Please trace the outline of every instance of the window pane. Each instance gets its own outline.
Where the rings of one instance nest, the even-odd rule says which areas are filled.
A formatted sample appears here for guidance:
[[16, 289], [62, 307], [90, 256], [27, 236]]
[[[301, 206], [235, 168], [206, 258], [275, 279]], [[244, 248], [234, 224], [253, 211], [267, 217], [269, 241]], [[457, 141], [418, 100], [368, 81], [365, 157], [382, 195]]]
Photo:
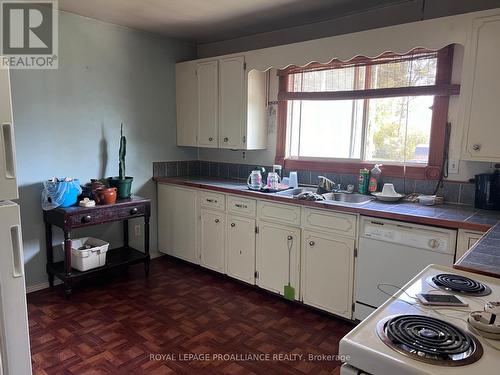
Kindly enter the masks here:
[[292, 74], [289, 75], [289, 91], [296, 92], [310, 92], [333, 91], [349, 91], [364, 87], [365, 67], [348, 67], [348, 68], [314, 71]]
[[371, 74], [371, 87], [372, 89], [415, 86], [434, 85], [435, 81], [437, 58], [423, 58], [415, 60], [381, 64], [372, 66]]
[[289, 101], [288, 111], [290, 131], [290, 156], [333, 158], [360, 158], [361, 142], [362, 112], [363, 100], [342, 100], [340, 101]]
[[368, 127], [366, 145], [366, 160], [373, 161], [420, 163], [425, 165], [428, 160], [432, 113], [433, 96], [418, 96], [416, 97], [402, 97], [378, 99], [370, 99], [368, 105]]

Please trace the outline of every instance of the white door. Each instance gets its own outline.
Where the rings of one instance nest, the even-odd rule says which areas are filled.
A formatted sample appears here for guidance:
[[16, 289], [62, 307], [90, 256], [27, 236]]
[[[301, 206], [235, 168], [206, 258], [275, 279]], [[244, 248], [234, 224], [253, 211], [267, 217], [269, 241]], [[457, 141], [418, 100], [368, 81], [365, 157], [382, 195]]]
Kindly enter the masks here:
[[354, 240], [336, 235], [319, 233], [304, 230], [302, 234], [302, 264], [301, 285], [303, 302], [307, 304], [318, 308], [351, 319], [352, 309], [353, 274], [354, 250], [355, 244]]
[[177, 132], [177, 146], [197, 146], [198, 126], [198, 83], [196, 73], [197, 64], [192, 62], [176, 63], [176, 110]]
[[219, 121], [219, 148], [239, 149], [244, 148], [244, 140], [243, 138], [246, 134], [246, 86], [245, 77], [244, 56], [221, 59], [220, 62], [219, 78], [220, 92], [219, 98], [220, 102]]
[[0, 69], [0, 156], [0, 200], [14, 199], [18, 199], [18, 193], [16, 177], [16, 170], [14, 133], [12, 115], [9, 71], [6, 69]]
[[500, 32], [500, 16], [476, 19], [473, 24], [472, 41], [468, 50], [467, 64], [464, 65], [464, 83], [462, 90], [465, 100], [465, 122], [467, 131], [464, 151], [466, 159], [489, 161], [500, 161], [500, 148], [498, 142], [500, 138], [500, 127], [497, 122], [500, 117], [500, 108], [498, 100], [500, 93], [500, 76], [498, 72], [498, 62], [500, 58], [499, 38]]
[[230, 276], [251, 284], [255, 284], [255, 244], [256, 240], [255, 227], [255, 219], [236, 216], [232, 215], [228, 215], [226, 229], [226, 273]]
[[224, 273], [224, 242], [225, 226], [224, 213], [210, 210], [201, 210], [200, 239], [200, 245], [201, 265], [208, 268], [219, 272]]
[[219, 117], [218, 108], [219, 104], [218, 75], [218, 61], [211, 61], [198, 64], [197, 68], [198, 88], [197, 92], [198, 98], [198, 146], [214, 148], [218, 147], [218, 129]]
[[158, 184], [158, 243], [159, 251], [191, 262], [198, 263], [197, 248], [197, 195], [195, 190], [182, 188], [175, 186]]
[[256, 265], [257, 275], [256, 284], [263, 288], [279, 294], [284, 294], [284, 287], [288, 284], [290, 272], [290, 281], [295, 290], [296, 299], [298, 299], [299, 291], [299, 263], [300, 241], [300, 230], [301, 229], [263, 221], [258, 221], [258, 226], [256, 256]]
[[29, 338], [24, 270], [24, 260], [22, 246], [19, 206], [9, 201], [0, 202], [0, 313], [0, 343], [2, 367], [4, 375], [26, 375], [31, 374], [31, 362]]

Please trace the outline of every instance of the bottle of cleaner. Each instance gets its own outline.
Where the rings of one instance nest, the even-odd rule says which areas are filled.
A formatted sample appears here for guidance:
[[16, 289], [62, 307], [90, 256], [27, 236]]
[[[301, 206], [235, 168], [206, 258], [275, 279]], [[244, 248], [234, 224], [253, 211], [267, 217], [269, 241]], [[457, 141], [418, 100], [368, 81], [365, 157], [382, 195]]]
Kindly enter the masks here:
[[364, 168], [360, 170], [358, 181], [358, 192], [361, 194], [367, 194], [368, 190], [369, 179], [369, 175], [370, 173], [368, 169]]
[[382, 172], [380, 168], [383, 164], [375, 164], [375, 166], [371, 169], [370, 174], [368, 190], [371, 193], [378, 191], [380, 188], [381, 178]]

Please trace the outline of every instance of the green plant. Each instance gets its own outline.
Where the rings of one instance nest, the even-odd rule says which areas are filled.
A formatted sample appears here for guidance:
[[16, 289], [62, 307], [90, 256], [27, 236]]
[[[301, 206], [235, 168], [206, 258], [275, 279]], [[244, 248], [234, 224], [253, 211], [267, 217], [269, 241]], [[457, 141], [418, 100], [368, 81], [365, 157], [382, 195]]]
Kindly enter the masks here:
[[120, 180], [124, 180], [126, 175], [125, 172], [125, 167], [126, 147], [126, 138], [123, 134], [123, 123], [121, 124], [120, 137], [119, 160], [119, 178]]

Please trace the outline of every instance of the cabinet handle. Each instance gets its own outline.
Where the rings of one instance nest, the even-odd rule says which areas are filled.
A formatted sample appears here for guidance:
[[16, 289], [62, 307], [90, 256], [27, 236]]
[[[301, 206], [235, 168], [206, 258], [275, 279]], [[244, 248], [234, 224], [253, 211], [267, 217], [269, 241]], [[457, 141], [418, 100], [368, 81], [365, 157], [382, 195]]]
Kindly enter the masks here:
[[209, 141], [212, 142], [213, 141], [213, 137], [209, 137]]
[[289, 235], [288, 237], [287, 235], [287, 240], [289, 241], [293, 240], [293, 236]]
[[221, 221], [219, 219], [215, 219], [215, 223], [219, 223]]
[[243, 204], [235, 204], [236, 207], [241, 208], [248, 208], [248, 206]]
[[211, 199], [206, 199], [207, 202], [212, 203], [217, 203], [217, 200]]
[[135, 207], [131, 209], [130, 212], [131, 215], [134, 215], [138, 213], [138, 209]]
[[309, 244], [309, 246], [313, 247], [315, 244], [315, 242], [314, 241], [310, 241]]
[[9, 179], [13, 179], [16, 177], [15, 166], [14, 145], [13, 140], [12, 127], [12, 123], [6, 123], [2, 125], [2, 129], [4, 144], [4, 152], [5, 174], [5, 178]]
[[229, 138], [228, 137], [224, 137], [224, 142], [228, 142], [229, 140]]
[[231, 227], [235, 227], [237, 225], [235, 223], [231, 223]]
[[84, 215], [81, 219], [81, 222], [84, 223], [89, 223], [91, 220], [91, 216], [89, 215], [85, 216]]
[[21, 233], [19, 225], [15, 225], [10, 228], [11, 234], [12, 247], [13, 255], [13, 277], [18, 278], [23, 276], [23, 271], [22, 246]]
[[472, 147], [473, 150], [476, 151], [480, 151], [481, 147], [481, 145], [479, 144], [474, 144]]

